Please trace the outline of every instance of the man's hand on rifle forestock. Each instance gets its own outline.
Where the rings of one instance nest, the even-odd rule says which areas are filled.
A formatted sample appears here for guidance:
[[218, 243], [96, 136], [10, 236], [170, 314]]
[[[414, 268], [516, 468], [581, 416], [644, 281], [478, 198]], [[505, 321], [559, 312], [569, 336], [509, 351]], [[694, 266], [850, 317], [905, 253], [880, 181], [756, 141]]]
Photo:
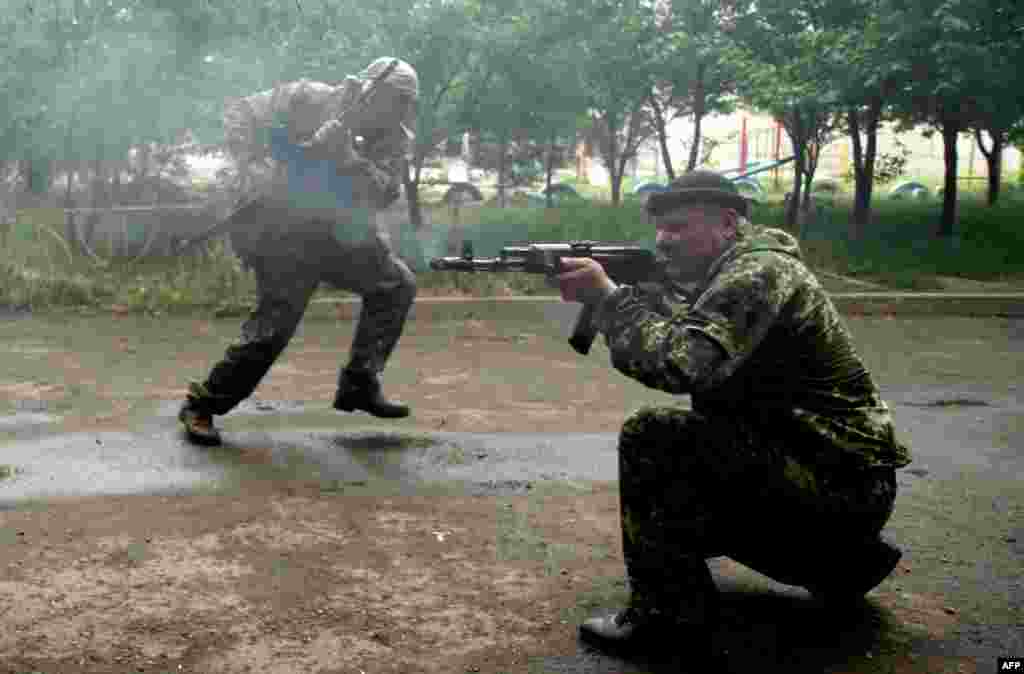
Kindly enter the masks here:
[[557, 275], [562, 299], [569, 302], [579, 302], [587, 304], [597, 304], [612, 293], [618, 287], [609, 277], [600, 263], [590, 258], [570, 258], [561, 259], [563, 267], [566, 271]]

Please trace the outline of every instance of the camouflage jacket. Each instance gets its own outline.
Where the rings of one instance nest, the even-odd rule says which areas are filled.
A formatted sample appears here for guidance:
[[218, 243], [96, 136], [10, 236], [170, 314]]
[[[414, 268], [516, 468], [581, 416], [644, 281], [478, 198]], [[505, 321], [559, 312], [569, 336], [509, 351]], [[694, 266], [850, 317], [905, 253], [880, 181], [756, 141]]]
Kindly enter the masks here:
[[781, 448], [817, 465], [904, 466], [910, 462], [910, 450], [896, 439], [891, 414], [854, 347], [851, 336], [825, 290], [802, 261], [797, 240], [781, 230], [754, 227], [744, 221], [742, 237], [713, 263], [703, 282], [687, 295], [664, 286], [621, 286], [599, 307], [597, 325], [605, 336], [614, 368], [648, 386], [671, 393], [690, 393], [695, 411], [744, 416], [782, 443]]
[[[283, 181], [287, 170], [285, 162], [273, 157], [271, 135], [273, 129], [286, 129], [289, 140], [295, 144], [310, 141], [325, 122], [338, 118], [339, 114], [354, 102], [361, 90], [361, 81], [350, 76], [338, 87], [304, 79], [289, 83], [239, 99], [231, 99], [226, 103], [224, 117], [226, 144], [243, 178], [243, 192], [251, 195], [270, 192]], [[409, 141], [401, 127], [395, 128], [363, 139], [355, 145], [356, 154], [352, 155], [338, 147], [324, 148], [317, 157], [333, 161], [339, 172], [351, 176], [357, 186], [355, 190], [356, 206], [376, 210], [388, 207], [400, 196], [402, 170], [409, 151]]]

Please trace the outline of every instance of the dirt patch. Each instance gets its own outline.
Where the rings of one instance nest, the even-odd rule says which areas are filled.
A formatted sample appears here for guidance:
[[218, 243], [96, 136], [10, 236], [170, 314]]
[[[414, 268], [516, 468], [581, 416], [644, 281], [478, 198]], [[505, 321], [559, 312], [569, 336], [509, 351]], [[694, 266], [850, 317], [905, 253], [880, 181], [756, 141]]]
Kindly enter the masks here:
[[[0, 514], [0, 673], [243, 672], [528, 672], [531, 658], [576, 657], [576, 624], [596, 609], [613, 608], [624, 598], [617, 492], [609, 485], [548, 496], [536, 485], [511, 481], [462, 496], [362, 496], [358, 489], [329, 489], [278, 480], [255, 480], [242, 494], [86, 499]], [[466, 321], [460, 324], [410, 325], [384, 376], [385, 393], [411, 404], [415, 415], [399, 432], [423, 430], [618, 432], [626, 415], [643, 404], [680, 404], [680, 398], [652, 391], [612, 370], [603, 351], [582, 359], [567, 348], [565, 336], [493, 322]], [[181, 400], [188, 380], [203, 377], [238, 331], [238, 321], [161, 320], [114, 327], [108, 319], [85, 319], [73, 328], [58, 324], [26, 329], [27, 321], [9, 325], [21, 358], [9, 360], [0, 402], [35, 398], [43, 410], [59, 405], [58, 431], [121, 429], [174, 421], [154, 414], [166, 400]], [[815, 672], [974, 672], [968, 659], [911, 656], [910, 641], [954, 641], [958, 620], [935, 583], [893, 583], [873, 594], [887, 638], [869, 634], [841, 667], [826, 656], [848, 652], [832, 647]], [[287, 415], [319, 410], [341, 427], [357, 417], [329, 412], [338, 369], [347, 355], [352, 324], [307, 323], [249, 401], [264, 417], [227, 416], [221, 424], [287, 423]], [[757, 610], [767, 592], [737, 604], [732, 643], [776, 644], [774, 631], [805, 612], [799, 607], [789, 614]], [[906, 363], [933, 364], [921, 356], [933, 343], [931, 324], [921, 324], [919, 343], [905, 343], [909, 322], [890, 328], [905, 352], [876, 351], [877, 367], [895, 380]], [[980, 334], [986, 343], [964, 342], [962, 359], [979, 378], [1007, 377], [1005, 351], [992, 358], [991, 334]], [[796, 640], [798, 653], [827, 632], [813, 630], [817, 613], [790, 631], [811, 630]], [[244, 448], [237, 462], [266, 465], [270, 449]], [[946, 549], [946, 542], [929, 540], [914, 545], [919, 564], [931, 563], [924, 553]], [[929, 506], [941, 521], [912, 531], [948, 529], [945, 510]], [[977, 322], [964, 322], [965, 339], [979, 340]], [[900, 510], [902, 518], [920, 517], [905, 500]], [[262, 410], [260, 399], [295, 403]], [[964, 406], [976, 399], [951, 395], [942, 399]], [[780, 649], [777, 662], [790, 662]]]
[[62, 397], [65, 389], [60, 385], [46, 384], [33, 381], [21, 381], [11, 382], [0, 382], [0, 396], [20, 401], [27, 400], [56, 400]]
[[[573, 651], [576, 626], [565, 619], [595, 579], [622, 577], [621, 559], [617, 559], [616, 493], [610, 484], [576, 496], [486, 498], [413, 496], [384, 498], [318, 495], [297, 484], [286, 489], [232, 496], [140, 497], [96, 499], [50, 504], [44, 512], [4, 512], [3, 527], [18, 529], [17, 542], [0, 546], [0, 615], [6, 628], [0, 634], [0, 663], [11, 671], [86, 672], [182, 671], [191, 672], [389, 672], [524, 671], [529, 656]], [[554, 535], [562, 554], [551, 556]]]
[[[435, 325], [410, 324], [383, 377], [385, 393], [411, 405], [416, 425], [448, 431], [559, 431], [616, 432], [631, 408], [652, 400], [670, 401], [671, 397], [645, 388], [614, 371], [599, 352], [583, 359], [568, 348], [564, 337], [476, 319]], [[44, 361], [32, 367], [27, 361], [0, 384], [0, 402], [14, 408], [29, 400], [42, 411], [61, 410], [59, 429], [66, 432], [130, 427], [146, 420], [161, 401], [183, 400], [189, 380], [202, 380], [239, 331], [235, 321], [210, 322], [205, 320], [137, 321], [121, 327], [93, 317], [78, 328], [96, 334], [75, 352], [66, 350], [64, 343], [77, 338], [70, 326], [46, 326], [52, 333], [51, 344], [39, 344], [13, 338], [7, 342]], [[328, 411], [336, 389], [337, 373], [347, 358], [353, 323], [308, 323], [262, 381], [252, 399], [291, 401], [306, 410]]]

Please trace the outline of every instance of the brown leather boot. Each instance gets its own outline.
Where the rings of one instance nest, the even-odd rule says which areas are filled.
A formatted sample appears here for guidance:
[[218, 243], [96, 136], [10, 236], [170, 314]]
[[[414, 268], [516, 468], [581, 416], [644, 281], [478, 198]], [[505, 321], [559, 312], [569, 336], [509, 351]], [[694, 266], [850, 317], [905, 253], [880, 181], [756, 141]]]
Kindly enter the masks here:
[[190, 401], [186, 401], [180, 411], [178, 417], [184, 427], [188, 440], [194, 443], [207, 446], [213, 446], [220, 445], [222, 441], [219, 431], [214, 427], [212, 415], [197, 408]]

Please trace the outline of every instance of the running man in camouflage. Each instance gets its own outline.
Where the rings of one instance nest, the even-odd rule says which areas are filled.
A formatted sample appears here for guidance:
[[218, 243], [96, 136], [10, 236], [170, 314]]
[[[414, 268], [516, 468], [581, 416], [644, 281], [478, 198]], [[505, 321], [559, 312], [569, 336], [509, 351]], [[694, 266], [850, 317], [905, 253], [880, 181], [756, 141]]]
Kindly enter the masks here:
[[595, 304], [597, 328], [605, 336], [614, 368], [654, 389], [692, 396], [692, 411], [679, 407], [641, 408], [624, 423], [619, 442], [622, 535], [631, 602], [624, 610], [583, 623], [580, 637], [602, 647], [631, 646], [665, 639], [673, 645], [684, 639], [700, 653], [717, 624], [718, 594], [705, 559], [726, 555], [785, 583], [801, 585], [831, 603], [853, 601], [885, 579], [901, 555], [878, 536], [892, 512], [896, 489], [895, 470], [910, 463], [909, 449], [895, 438], [892, 418], [830, 298], [803, 262], [797, 241], [782, 230], [755, 227], [745, 218], [746, 204], [729, 181], [712, 172], [696, 171], [676, 179], [670, 192], [652, 195], [646, 206], [657, 228], [657, 255], [673, 280], [662, 286], [616, 286], [593, 260], [570, 258], [560, 279], [563, 299]]
[[383, 397], [379, 377], [401, 334], [416, 292], [415, 278], [406, 265], [392, 253], [387, 235], [377, 226], [376, 214], [398, 200], [414, 124], [418, 87], [417, 73], [408, 63], [383, 57], [337, 86], [306, 80], [292, 82], [228, 103], [225, 114], [227, 146], [237, 166], [241, 199], [230, 219], [231, 247], [256, 274], [260, 294], [257, 306], [243, 326], [241, 338], [231, 346], [203, 383], [192, 382], [179, 416], [190, 439], [205, 444], [219, 444], [220, 438], [212, 416], [225, 414], [250, 395], [289, 342], [315, 289], [321, 281], [362, 295], [361, 311], [348, 363], [340, 372], [334, 408], [345, 411], [364, 410], [378, 417], [397, 418], [409, 415], [409, 407]]

